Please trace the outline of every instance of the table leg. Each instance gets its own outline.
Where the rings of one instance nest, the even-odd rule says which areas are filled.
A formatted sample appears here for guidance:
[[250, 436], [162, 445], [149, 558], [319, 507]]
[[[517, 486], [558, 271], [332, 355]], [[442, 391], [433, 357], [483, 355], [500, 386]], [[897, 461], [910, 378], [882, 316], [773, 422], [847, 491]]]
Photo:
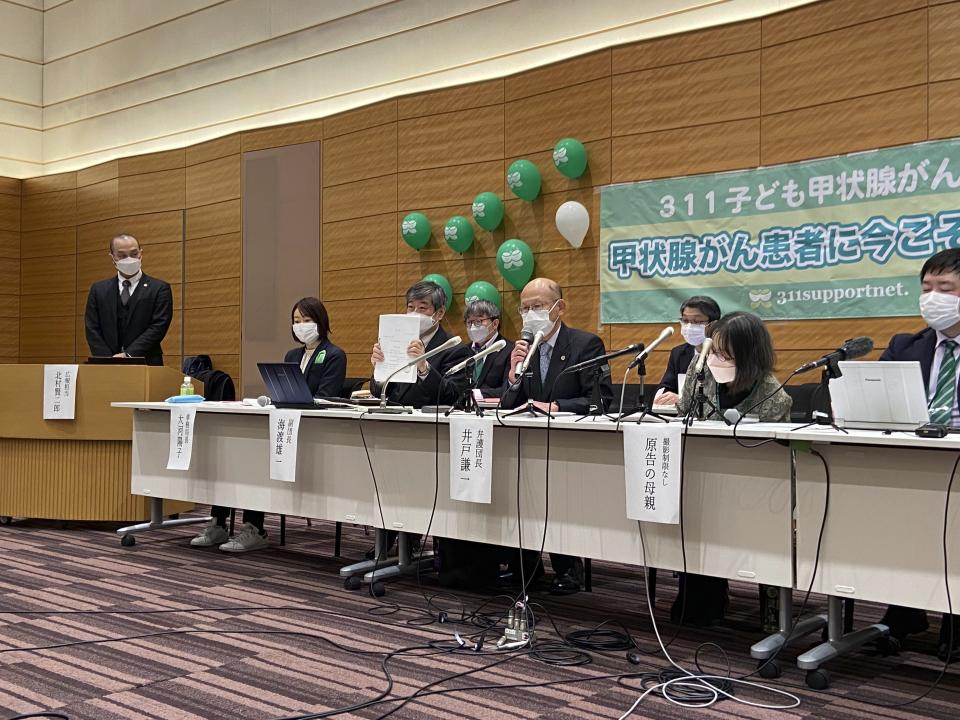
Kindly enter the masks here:
[[212, 519], [210, 516], [172, 519], [163, 519], [163, 498], [150, 497], [150, 521], [120, 528], [116, 531], [121, 537], [121, 544], [125, 547], [133, 546], [136, 542], [134, 535], [148, 531], [208, 522]]

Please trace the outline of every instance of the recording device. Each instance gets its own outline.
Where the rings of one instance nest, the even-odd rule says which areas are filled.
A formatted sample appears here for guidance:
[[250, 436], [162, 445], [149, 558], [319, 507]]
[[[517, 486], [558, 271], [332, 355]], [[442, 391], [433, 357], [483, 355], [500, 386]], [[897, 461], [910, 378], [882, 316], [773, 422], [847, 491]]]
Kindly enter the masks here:
[[862, 356], [873, 350], [874, 344], [871, 338], [865, 336], [846, 340], [840, 348], [832, 352], [827, 354], [815, 361], [809, 362], [797, 368], [794, 374], [799, 374], [820, 367], [834, 365], [839, 361], [848, 360]]
[[650, 353], [655, 348], [666, 339], [674, 334], [673, 326], [669, 326], [664, 328], [658, 336], [649, 346], [644, 349], [641, 343], [641, 350], [633, 361], [629, 365], [627, 369], [630, 370], [638, 366]]
[[[526, 371], [544, 337], [543, 331], [538, 331], [531, 339], [532, 341], [529, 346], [528, 351], [522, 362], [518, 364], [515, 374], [518, 380]], [[525, 339], [525, 333], [521, 332], [521, 339]]]
[[563, 369], [565, 373], [570, 373], [598, 365], [606, 364], [610, 360], [624, 355], [637, 353], [643, 349], [643, 343], [635, 343], [623, 349], [611, 352], [604, 355], [589, 359]]
[[710, 352], [711, 352], [713, 343], [712, 338], [706, 338], [702, 344], [702, 348], [695, 367], [695, 374], [698, 375], [702, 372], [705, 361]]
[[489, 355], [498, 352], [506, 347], [506, 340], [502, 338], [490, 346], [452, 367], [444, 373], [445, 377], [458, 373], [468, 366]]
[[388, 386], [393, 377], [401, 371], [437, 355], [458, 345], [462, 342], [460, 336], [456, 336], [450, 338], [441, 345], [417, 357], [411, 359], [395, 370], [387, 377], [382, 386], [381, 391], [381, 400], [380, 409], [385, 410], [387, 402], [387, 394]]
[[942, 438], [946, 436], [949, 431], [946, 425], [931, 422], [922, 425], [915, 430], [915, 434], [919, 437], [928, 438]]

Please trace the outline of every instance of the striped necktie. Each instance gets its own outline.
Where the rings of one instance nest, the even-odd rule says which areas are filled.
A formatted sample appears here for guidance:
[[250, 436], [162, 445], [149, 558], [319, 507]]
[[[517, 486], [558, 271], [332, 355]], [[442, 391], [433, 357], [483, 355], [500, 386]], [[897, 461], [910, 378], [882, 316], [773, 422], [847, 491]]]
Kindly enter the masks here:
[[544, 344], [540, 346], [540, 355], [539, 359], [541, 383], [545, 384], [549, 369], [553, 349], [551, 345]]
[[944, 348], [937, 380], [936, 390], [929, 404], [930, 421], [946, 425], [950, 425], [952, 421], [953, 409], [956, 403], [956, 394], [957, 384], [956, 371], [957, 361], [954, 350], [958, 346], [954, 340], [946, 340], [940, 345]]

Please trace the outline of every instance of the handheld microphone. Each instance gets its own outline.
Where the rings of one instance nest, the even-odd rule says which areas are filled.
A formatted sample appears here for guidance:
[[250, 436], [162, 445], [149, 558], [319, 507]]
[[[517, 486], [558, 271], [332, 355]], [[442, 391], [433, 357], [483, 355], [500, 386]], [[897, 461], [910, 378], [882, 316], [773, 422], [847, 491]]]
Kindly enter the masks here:
[[262, 395], [255, 399], [257, 403], [260, 407], [264, 407], [272, 404], [272, 399], [268, 396]]
[[695, 367], [695, 374], [698, 375], [702, 372], [705, 361], [710, 352], [711, 352], [713, 343], [712, 338], [706, 338], [702, 344], [702, 348]]
[[871, 338], [864, 336], [846, 340], [840, 348], [832, 352], [827, 354], [815, 361], [809, 362], [797, 368], [794, 374], [806, 372], [813, 369], [831, 364], [838, 361], [851, 359], [863, 356], [873, 350], [874, 344]]
[[622, 349], [589, 359], [568, 367], [563, 370], [564, 374], [573, 372], [596, 365], [604, 364], [610, 360], [624, 355], [631, 354], [641, 351], [643, 347], [642, 343], [634, 343]]
[[419, 363], [421, 361], [426, 360], [438, 354], [458, 345], [462, 342], [460, 336], [456, 336], [450, 338], [441, 345], [417, 357], [412, 358], [392, 372], [385, 380], [381, 388], [381, 408], [385, 407], [387, 402], [387, 392], [388, 386], [393, 377], [401, 371]]
[[506, 340], [502, 338], [483, 350], [475, 354], [447, 370], [444, 374], [445, 377], [455, 374], [461, 371], [471, 364], [491, 354], [498, 352], [506, 347]]
[[663, 329], [655, 340], [646, 348], [642, 348], [634, 360], [629, 364], [627, 369], [630, 370], [638, 366], [650, 353], [654, 349], [662, 342], [674, 334], [674, 329], [672, 326], [668, 326]]
[[533, 338], [528, 350], [527, 354], [519, 365], [518, 370], [515, 374], [518, 378], [524, 374], [532, 361], [532, 359], [539, 346], [542, 342], [544, 337], [543, 331], [538, 331]]
[[[526, 342], [528, 346], [534, 341], [534, 335], [528, 328], [522, 328], [520, 335], [519, 340]], [[519, 376], [521, 373], [521, 369], [523, 361], [517, 363], [514, 374], [515, 376]]]

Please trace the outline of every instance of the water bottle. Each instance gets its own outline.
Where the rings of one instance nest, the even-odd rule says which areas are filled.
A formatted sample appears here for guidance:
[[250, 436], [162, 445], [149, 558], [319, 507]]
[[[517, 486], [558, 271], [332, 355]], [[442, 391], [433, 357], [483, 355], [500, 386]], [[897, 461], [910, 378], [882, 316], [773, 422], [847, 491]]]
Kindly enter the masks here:
[[194, 388], [191, 377], [185, 376], [182, 384], [180, 387], [180, 396], [189, 396], [195, 394]]

